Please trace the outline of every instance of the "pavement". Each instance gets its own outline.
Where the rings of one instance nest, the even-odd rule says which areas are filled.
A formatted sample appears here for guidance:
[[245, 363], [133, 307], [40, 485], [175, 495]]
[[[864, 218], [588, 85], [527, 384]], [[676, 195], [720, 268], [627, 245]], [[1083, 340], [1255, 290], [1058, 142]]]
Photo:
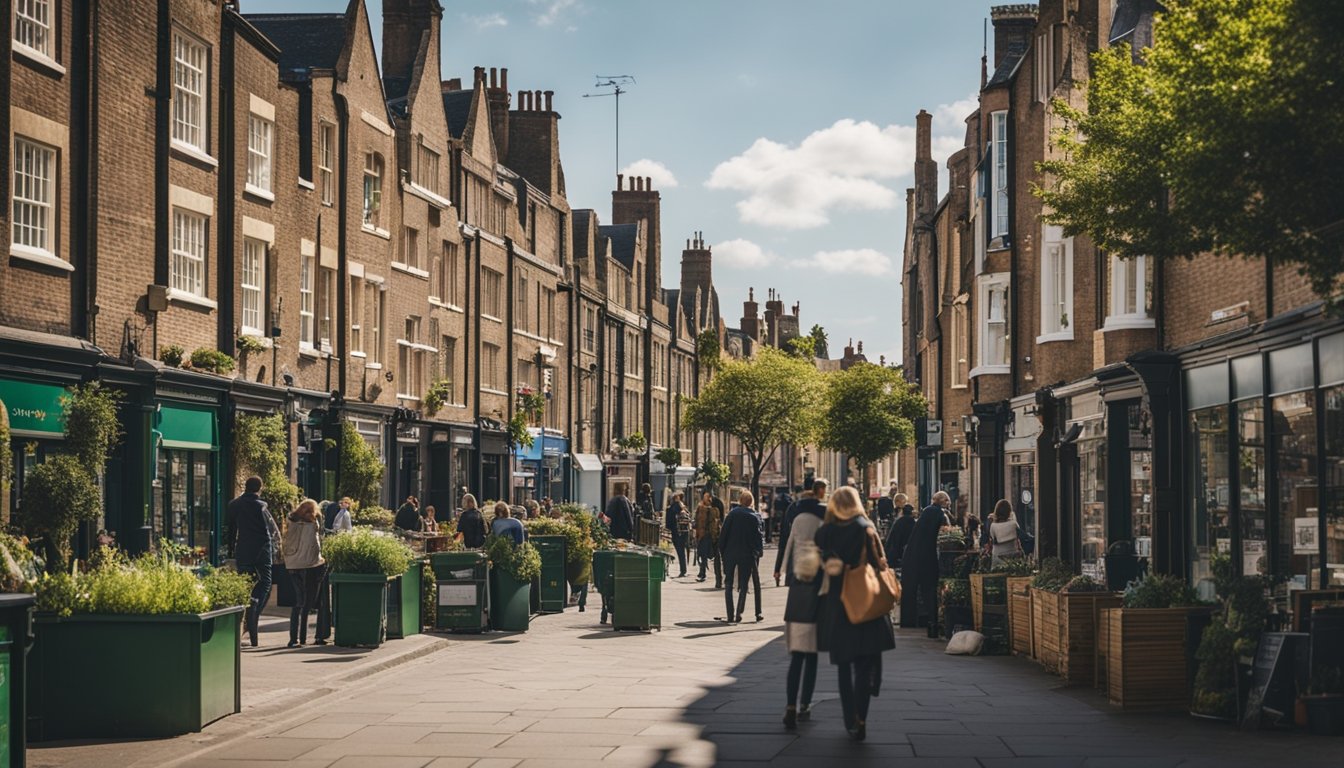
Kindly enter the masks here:
[[869, 713], [867, 742], [849, 743], [842, 728], [834, 668], [821, 658], [813, 719], [791, 735], [780, 724], [787, 657], [781, 635], [785, 589], [768, 586], [763, 590], [765, 622], [728, 625], [713, 619], [724, 612], [721, 593], [690, 578], [670, 580], [663, 588], [663, 629], [654, 633], [613, 632], [600, 624], [594, 598], [587, 611], [537, 616], [526, 634], [424, 635], [390, 642], [371, 652], [324, 647], [284, 650], [284, 621], [272, 619], [261, 648], [244, 650], [244, 710], [197, 733], [173, 739], [95, 744], [40, 744], [29, 750], [29, 765], [45, 768], [188, 766], [200, 768], [529, 768], [533, 766], [807, 766], [839, 759], [846, 765], [1067, 768], [1282, 765], [1344, 767], [1344, 741], [1299, 733], [1247, 732], [1180, 714], [1141, 715], [1116, 711], [1090, 688], [1068, 687], [1029, 661], [1007, 657], [953, 657], [920, 632], [898, 632], [897, 649], [884, 657], [885, 682]]

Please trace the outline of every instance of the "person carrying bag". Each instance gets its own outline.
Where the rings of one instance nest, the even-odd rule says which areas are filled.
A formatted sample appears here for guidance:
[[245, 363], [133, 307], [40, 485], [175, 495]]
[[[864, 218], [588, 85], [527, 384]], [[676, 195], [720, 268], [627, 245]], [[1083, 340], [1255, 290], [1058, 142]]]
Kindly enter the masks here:
[[[849, 622], [859, 624], [889, 615], [894, 606], [899, 602], [901, 591], [893, 570], [888, 567], [885, 560], [874, 547], [881, 547], [876, 532], [870, 528], [859, 563], [853, 567], [847, 567], [844, 576], [841, 597]], [[876, 565], [868, 560], [871, 552]]]

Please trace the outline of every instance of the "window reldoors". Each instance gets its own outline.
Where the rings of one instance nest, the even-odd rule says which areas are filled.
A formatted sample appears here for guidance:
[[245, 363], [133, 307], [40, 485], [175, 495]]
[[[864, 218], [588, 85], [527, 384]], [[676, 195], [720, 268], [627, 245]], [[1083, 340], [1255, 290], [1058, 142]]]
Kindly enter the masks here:
[[214, 562], [216, 549], [215, 535], [216, 505], [214, 454], [209, 451], [162, 449], [159, 454], [158, 469], [159, 488], [155, 488], [155, 534], [172, 542], [191, 548], [202, 561]]

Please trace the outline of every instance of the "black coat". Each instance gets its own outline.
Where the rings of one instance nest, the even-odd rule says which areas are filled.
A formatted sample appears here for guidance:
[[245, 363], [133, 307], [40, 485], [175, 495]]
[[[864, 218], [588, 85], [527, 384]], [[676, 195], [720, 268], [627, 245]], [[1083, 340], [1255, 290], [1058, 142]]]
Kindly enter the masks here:
[[895, 520], [885, 544], [887, 560], [894, 567], [902, 567], [902, 559], [907, 545], [916, 522], [913, 516], [913, 509], [908, 504], [904, 509], [902, 515]]
[[824, 519], [825, 511], [825, 504], [809, 495], [799, 499], [789, 507], [781, 523], [776, 561], [774, 571], [782, 573], [784, 568], [783, 558], [791, 533], [794, 520], [801, 514], [812, 514]]
[[[874, 656], [896, 647], [889, 617], [883, 616], [857, 625], [850, 622], [841, 600], [843, 577], [827, 577], [829, 584], [820, 606], [818, 622], [818, 648], [829, 652], [831, 662], [836, 664], [850, 662], [861, 656]], [[816, 543], [824, 558], [840, 558], [848, 566], [857, 566], [869, 540], [875, 527], [868, 518], [861, 516], [845, 523], [826, 523], [817, 532]], [[873, 558], [876, 552], [869, 552], [868, 562], [876, 565]]]
[[664, 524], [671, 536], [675, 540], [684, 540], [690, 534], [680, 531], [678, 524], [678, 518], [684, 508], [681, 502], [673, 501], [666, 510]]
[[245, 493], [229, 502], [226, 515], [232, 525], [235, 539], [233, 545], [234, 556], [240, 565], [246, 566], [271, 563], [274, 544], [272, 536], [273, 519], [268, 525], [269, 512], [267, 504], [255, 493]]
[[894, 500], [890, 497], [880, 497], [877, 503], [877, 515], [879, 520], [890, 520], [896, 515], [896, 509], [894, 505]]
[[633, 508], [629, 500], [624, 496], [614, 496], [608, 503], [604, 514], [609, 520], [610, 535], [614, 539], [632, 540], [634, 536], [635, 521]]
[[940, 529], [949, 523], [943, 507], [933, 504], [923, 510], [914, 525], [902, 556], [902, 576], [913, 576], [919, 578], [938, 579], [938, 536]]
[[483, 546], [486, 538], [486, 529], [481, 511], [476, 508], [464, 510], [460, 516], [457, 525], [457, 531], [462, 534], [463, 546], [470, 549], [476, 549]]
[[719, 539], [719, 548], [725, 562], [752, 562], [763, 554], [764, 542], [761, 519], [757, 513], [747, 507], [735, 506], [724, 519]]

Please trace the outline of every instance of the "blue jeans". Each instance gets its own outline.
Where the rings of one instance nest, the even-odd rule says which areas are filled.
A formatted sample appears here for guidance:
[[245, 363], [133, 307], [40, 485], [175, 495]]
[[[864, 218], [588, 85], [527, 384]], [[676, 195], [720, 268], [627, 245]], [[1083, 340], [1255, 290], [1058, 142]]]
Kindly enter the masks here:
[[268, 559], [254, 563], [247, 563], [239, 562], [237, 566], [239, 572], [252, 575], [254, 579], [254, 584], [246, 616], [246, 628], [252, 643], [256, 644], [259, 624], [259, 615], [269, 601], [272, 584], [272, 562]]

